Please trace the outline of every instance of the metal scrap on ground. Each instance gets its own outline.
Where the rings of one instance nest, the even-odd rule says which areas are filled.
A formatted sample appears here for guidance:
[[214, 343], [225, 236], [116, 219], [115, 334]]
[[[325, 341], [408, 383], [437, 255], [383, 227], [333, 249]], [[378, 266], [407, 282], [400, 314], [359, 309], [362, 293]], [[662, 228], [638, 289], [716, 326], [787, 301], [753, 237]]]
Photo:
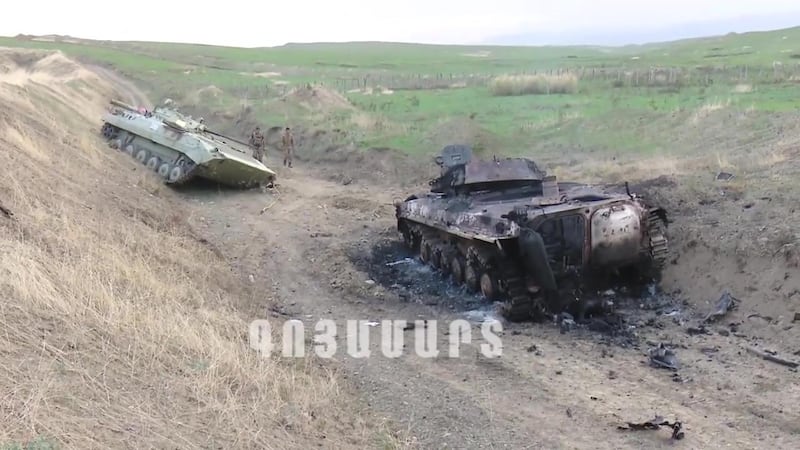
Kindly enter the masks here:
[[662, 343], [657, 347], [653, 348], [649, 352], [650, 363], [655, 367], [662, 368], [666, 368], [675, 371], [677, 371], [679, 367], [678, 361], [674, 351], [668, 348]]
[[788, 360], [782, 358], [777, 356], [777, 352], [766, 350], [759, 350], [752, 347], [747, 347], [746, 350], [750, 353], [760, 357], [765, 360], [792, 368], [797, 368], [800, 364], [800, 363]]
[[737, 308], [739, 301], [738, 299], [734, 297], [726, 289], [722, 294], [711, 311], [703, 318], [697, 326], [688, 326], [687, 331], [690, 335], [707, 334], [711, 332], [706, 328], [706, 324], [712, 323], [725, 316], [729, 312]]
[[715, 179], [719, 181], [728, 181], [734, 178], [736, 176], [732, 174], [727, 172], [720, 172], [716, 175]]
[[13, 219], [14, 214], [8, 209], [1, 204], [0, 205], [0, 212], [5, 216], [10, 219]]
[[704, 323], [712, 322], [725, 315], [730, 311], [736, 309], [739, 300], [734, 297], [726, 290], [723, 293], [717, 302], [714, 309], [707, 314], [703, 321]]
[[626, 426], [618, 426], [618, 429], [625, 431], [630, 430], [634, 431], [649, 430], [658, 430], [662, 425], [672, 429], [672, 439], [681, 440], [685, 435], [682, 429], [683, 425], [679, 420], [671, 423], [660, 416], [656, 416], [655, 418], [641, 423], [636, 423], [628, 422]]

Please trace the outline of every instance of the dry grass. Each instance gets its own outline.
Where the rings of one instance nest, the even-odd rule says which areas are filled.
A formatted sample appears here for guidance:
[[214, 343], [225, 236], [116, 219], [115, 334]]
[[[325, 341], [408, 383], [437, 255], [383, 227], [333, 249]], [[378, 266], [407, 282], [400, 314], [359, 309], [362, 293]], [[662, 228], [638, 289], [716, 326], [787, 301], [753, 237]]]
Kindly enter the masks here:
[[364, 112], [357, 112], [350, 115], [346, 126], [360, 130], [366, 134], [373, 134], [394, 135], [404, 133], [408, 133], [408, 126], [392, 122], [384, 116], [379, 114], [372, 114]]
[[645, 179], [659, 175], [680, 175], [686, 173], [689, 168], [688, 164], [674, 157], [665, 155], [643, 159], [638, 158], [633, 160], [603, 159], [585, 159], [576, 164], [557, 165], [552, 168], [552, 173], [562, 181], [577, 180], [593, 183], [618, 183]]
[[731, 99], [727, 99], [724, 101], [720, 101], [708, 102], [704, 104], [695, 110], [690, 119], [691, 123], [695, 124], [695, 125], [717, 112], [723, 110], [727, 108], [731, 105]]
[[0, 202], [14, 213], [13, 219], [0, 216], [0, 378], [0, 446], [42, 440], [68, 448], [255, 448], [366, 447], [377, 436], [394, 445], [398, 442], [379, 424], [365, 424], [333, 373], [308, 359], [291, 362], [258, 356], [247, 346], [247, 325], [266, 300], [246, 290], [209, 245], [195, 237], [182, 218], [181, 204], [149, 174], [144, 174], [133, 161], [102, 146], [97, 133], [101, 99], [111, 95], [111, 87], [93, 79], [94, 96], [65, 84], [38, 85], [14, 79], [14, 85], [0, 83], [0, 154], [5, 166], [0, 182]]
[[554, 75], [536, 74], [538, 75], [505, 75], [499, 76], [491, 80], [489, 84], [489, 89], [492, 95], [499, 96], [535, 95], [552, 94], [572, 94], [578, 92], [578, 78], [575, 74], [569, 73], [564, 74]]

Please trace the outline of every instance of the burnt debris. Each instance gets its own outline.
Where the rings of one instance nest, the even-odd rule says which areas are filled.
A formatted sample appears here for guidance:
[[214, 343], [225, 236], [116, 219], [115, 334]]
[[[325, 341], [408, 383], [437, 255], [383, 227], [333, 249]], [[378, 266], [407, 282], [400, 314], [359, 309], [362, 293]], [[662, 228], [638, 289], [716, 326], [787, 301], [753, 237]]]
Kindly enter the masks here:
[[659, 416], [657, 416], [652, 419], [644, 422], [635, 423], [629, 422], [624, 426], [618, 426], [618, 430], [625, 431], [659, 430], [662, 427], [666, 427], [672, 430], [671, 438], [675, 440], [680, 440], [684, 438], [685, 434], [683, 430], [683, 424], [679, 421], [670, 422]]
[[0, 213], [4, 216], [9, 219], [13, 219], [14, 217], [13, 218], [14, 215], [12, 211], [7, 208], [1, 203], [0, 204]]
[[747, 347], [746, 350], [750, 353], [768, 361], [785, 366], [790, 368], [795, 369], [800, 366], [800, 363], [779, 357], [777, 352], [769, 350], [760, 350], [753, 347]]
[[662, 368], [677, 371], [679, 368], [679, 364], [677, 356], [673, 350], [662, 343], [657, 346], [657, 347], [650, 349], [648, 353], [651, 366], [658, 368]]
[[729, 291], [725, 290], [718, 300], [713, 310], [710, 311], [703, 320], [704, 323], [714, 322], [736, 308], [739, 302], [736, 298], [731, 295]]

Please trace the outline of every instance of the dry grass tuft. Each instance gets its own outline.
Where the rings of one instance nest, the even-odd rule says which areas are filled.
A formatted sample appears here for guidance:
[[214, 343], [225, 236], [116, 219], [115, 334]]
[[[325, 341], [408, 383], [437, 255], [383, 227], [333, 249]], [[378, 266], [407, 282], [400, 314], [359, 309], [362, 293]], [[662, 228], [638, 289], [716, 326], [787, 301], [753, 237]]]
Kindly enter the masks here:
[[695, 110], [691, 116], [690, 121], [696, 125], [704, 119], [709, 117], [715, 113], [719, 111], [723, 110], [727, 108], [731, 105], [731, 101], [732, 100], [728, 99], [724, 101], [720, 101], [708, 102], [704, 104]]
[[[0, 181], [0, 202], [14, 213], [14, 220], [0, 216], [0, 382], [0, 445], [22, 444], [38, 440], [69, 448], [186, 447], [255, 448], [366, 447], [373, 438], [393, 435], [365, 422], [354, 411], [335, 374], [307, 358], [293, 362], [260, 358], [247, 346], [248, 315], [269, 301], [239, 286], [238, 279], [204, 242], [196, 238], [183, 219], [182, 205], [140, 170], [132, 171], [137, 163], [100, 144], [97, 117], [85, 118], [103, 107], [98, 100], [111, 95], [111, 86], [94, 79], [95, 94], [89, 96], [78, 87], [62, 84], [46, 86], [14, 79], [14, 83], [0, 83], [0, 152], [5, 168]], [[39, 66], [54, 69], [52, 58]]]
[[572, 94], [578, 92], [578, 78], [575, 74], [569, 73], [564, 74], [554, 75], [536, 74], [538, 75], [505, 75], [499, 76], [491, 80], [489, 84], [489, 89], [492, 95], [499, 96], [535, 95], [552, 94]]
[[587, 159], [577, 164], [559, 165], [553, 167], [553, 174], [562, 180], [579, 180], [594, 183], [618, 183], [626, 181], [634, 181], [646, 179], [652, 177], [656, 174], [673, 176], [685, 173], [688, 168], [675, 157], [665, 155], [663, 156], [625, 161], [614, 159]]

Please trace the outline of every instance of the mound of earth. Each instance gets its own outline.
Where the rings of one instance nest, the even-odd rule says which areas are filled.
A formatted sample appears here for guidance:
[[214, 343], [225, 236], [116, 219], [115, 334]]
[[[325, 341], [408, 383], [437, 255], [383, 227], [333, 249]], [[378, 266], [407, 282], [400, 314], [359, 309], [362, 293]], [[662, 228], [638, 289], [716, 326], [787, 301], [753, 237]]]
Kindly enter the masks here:
[[188, 97], [190, 103], [201, 103], [206, 104], [219, 102], [220, 99], [224, 92], [223, 90], [214, 85], [210, 85], [194, 91]]
[[80, 80], [88, 82], [97, 81], [97, 76], [77, 63], [69, 59], [60, 52], [51, 52], [40, 50], [31, 50], [23, 52], [15, 49], [0, 47], [0, 82], [21, 86], [30, 83], [48, 84], [53, 83], [61, 84], [76, 80]]
[[323, 111], [350, 110], [355, 108], [344, 96], [333, 90], [321, 86], [309, 85], [298, 87], [293, 89], [279, 99], [281, 101], [292, 105], [296, 105], [308, 110], [318, 112]]
[[297, 152], [296, 160], [314, 166], [314, 170], [327, 179], [345, 184], [356, 183], [367, 183], [379, 186], [411, 187], [425, 183], [434, 176], [435, 167], [432, 162], [426, 171], [426, 164], [400, 151], [388, 148], [377, 148], [361, 149], [351, 144], [340, 145], [326, 140], [325, 136], [330, 133], [316, 130], [303, 139], [305, 146]]
[[468, 118], [452, 118], [435, 125], [425, 136], [424, 141], [430, 147], [432, 152], [438, 152], [442, 147], [452, 144], [468, 145], [472, 147], [474, 152], [479, 155], [498, 148], [498, 139], [493, 133], [485, 129], [478, 123]]
[[[20, 449], [35, 441], [50, 448], [217, 447], [224, 443], [243, 448], [285, 447], [306, 448], [321, 446], [364, 448], [376, 431], [370, 430], [332, 372], [301, 362], [288, 365], [276, 358], [260, 358], [247, 344], [249, 324], [255, 318], [262, 318], [271, 299], [255, 289], [221, 257], [218, 249], [191, 229], [185, 203], [127, 155], [109, 148], [100, 140], [98, 117], [117, 88], [110, 82], [58, 53], [2, 50], [0, 57], [5, 71], [0, 77], [0, 155], [4, 162], [0, 191], [0, 311], [3, 327], [0, 357], [0, 443]], [[92, 84], [91, 97], [83, 89], [84, 83]]]

